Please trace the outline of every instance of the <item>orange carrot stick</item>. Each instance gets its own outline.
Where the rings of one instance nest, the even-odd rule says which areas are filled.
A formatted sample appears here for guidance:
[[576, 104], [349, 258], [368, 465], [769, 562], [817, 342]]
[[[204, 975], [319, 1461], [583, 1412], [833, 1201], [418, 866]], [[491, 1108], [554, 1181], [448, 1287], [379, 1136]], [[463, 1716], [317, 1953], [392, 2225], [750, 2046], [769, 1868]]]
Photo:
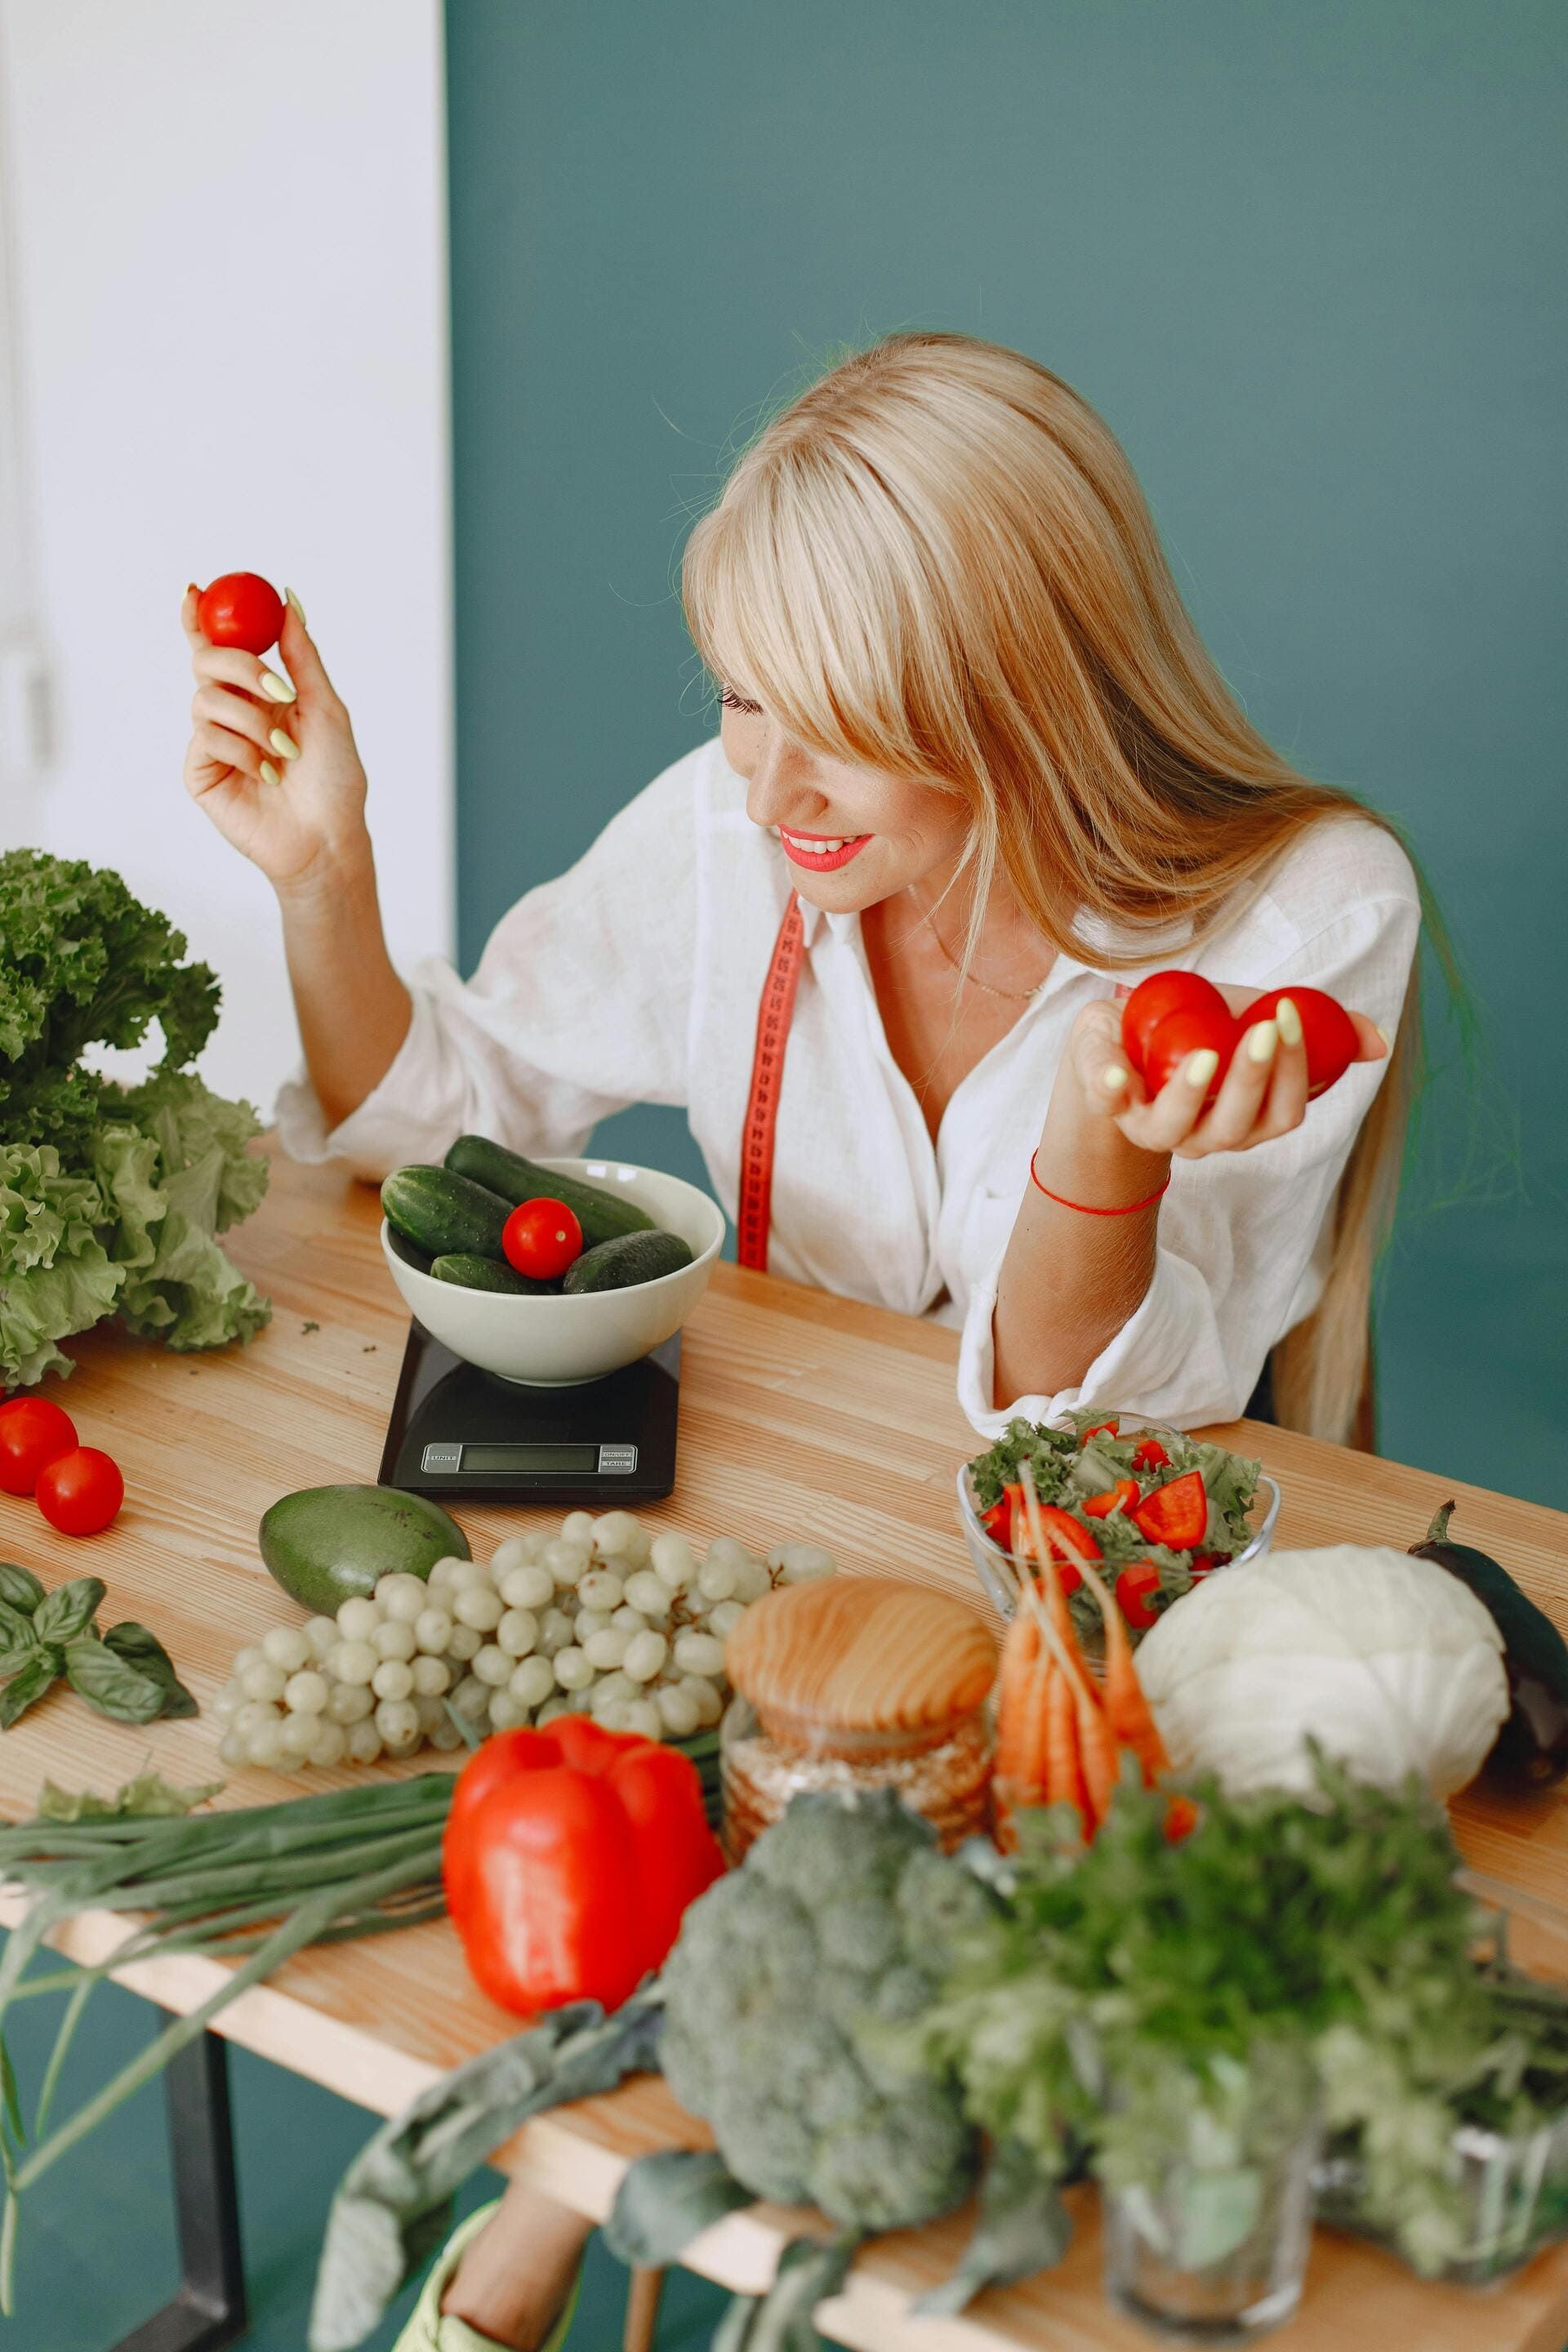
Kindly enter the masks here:
[[1047, 1694], [1047, 1716], [1042, 1795], [1046, 1803], [1068, 1803], [1077, 1811], [1082, 1829], [1090, 1827], [1079, 1753], [1073, 1695], [1069, 1680], [1051, 1660], [1051, 1676]]
[[1140, 1682], [1124, 1618], [1113, 1596], [1088, 1561], [1080, 1564], [1085, 1581], [1095, 1596], [1105, 1623], [1105, 1667], [1103, 1688], [1107, 1720], [1117, 1742], [1132, 1749], [1139, 1761], [1146, 1787], [1170, 1769], [1168, 1754]]
[[996, 1775], [1016, 1780], [1019, 1776], [1019, 1759], [1026, 1740], [1033, 1680], [1041, 1648], [1039, 1626], [1022, 1597], [1003, 1644], [997, 1687], [997, 1747], [994, 1768]]

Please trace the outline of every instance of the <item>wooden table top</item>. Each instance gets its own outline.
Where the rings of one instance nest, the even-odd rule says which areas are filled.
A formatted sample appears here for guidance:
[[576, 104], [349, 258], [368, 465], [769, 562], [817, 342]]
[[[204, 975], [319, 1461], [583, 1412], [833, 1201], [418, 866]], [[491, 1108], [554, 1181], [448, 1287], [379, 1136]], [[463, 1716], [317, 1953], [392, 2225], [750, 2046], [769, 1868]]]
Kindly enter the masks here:
[[[79, 1368], [65, 1396], [85, 1442], [108, 1447], [125, 1471], [128, 1498], [114, 1528], [85, 1543], [55, 1535], [30, 1502], [0, 1496], [0, 1549], [54, 1582], [90, 1570], [109, 1584], [108, 1615], [148, 1622], [204, 1704], [226, 1679], [233, 1652], [292, 1610], [259, 1565], [254, 1535], [261, 1513], [282, 1492], [327, 1482], [374, 1480], [407, 1323], [378, 1250], [376, 1196], [335, 1172], [278, 1162], [264, 1208], [231, 1238], [234, 1257], [274, 1300], [274, 1322], [250, 1347], [185, 1358], [110, 1333], [72, 1343]], [[953, 1332], [722, 1265], [685, 1332], [678, 1492], [639, 1515], [701, 1538], [734, 1531], [758, 1549], [792, 1538], [827, 1543], [845, 1570], [897, 1573], [978, 1600], [954, 1515], [953, 1475], [976, 1444], [955, 1402]], [[439, 2074], [517, 2029], [468, 1984], [457, 1938], [445, 1921], [302, 1956], [222, 2014], [221, 2032], [383, 2116], [395, 2113]], [[820, 2317], [829, 2337], [866, 2352], [973, 2352], [1024, 2346], [1057, 2352], [1131, 2352], [1151, 2341], [1104, 2303], [1095, 2198], [1077, 2191], [1079, 2229], [1066, 2260], [1023, 2286], [983, 2296], [958, 2320], [910, 2319], [907, 2303], [952, 2267], [968, 2230], [965, 2216], [877, 2242]], [[1417, 1540], [1441, 1500], [1458, 1495], [1457, 1536], [1495, 1553], [1568, 1629], [1568, 1517], [1252, 1423], [1215, 1433], [1262, 1459], [1283, 1486], [1279, 1544]], [[1560, 2352], [1568, 2336], [1568, 2247], [1553, 2250], [1485, 2294], [1417, 2283], [1396, 2263], [1358, 2242], [1319, 2231], [1300, 2315], [1273, 2338], [1282, 2352]], [[37, 1706], [0, 1740], [0, 1814], [29, 1815], [42, 1779], [109, 1791], [152, 1762], [182, 1784], [224, 1778], [211, 1717], [137, 1729], [107, 1722], [62, 1692]], [[626, 2163], [652, 2147], [705, 2140], [656, 2076], [537, 2120], [498, 2156], [584, 2212], [603, 2219]], [[1568, 1907], [1568, 1796], [1504, 1802], [1477, 1793], [1456, 1802], [1457, 1834], [1476, 1868]], [[731, 2287], [760, 2291], [782, 2247], [813, 2220], [763, 2204], [728, 2219], [689, 2249], [688, 2264]], [[217, 1964], [186, 1958], [125, 1970], [122, 1981], [175, 2011], [195, 2008], [216, 1986]], [[351, 1776], [314, 1772], [291, 1782], [251, 1770], [230, 1773], [224, 1803], [253, 1803]], [[74, 1924], [62, 1948], [85, 1961], [113, 1948], [124, 1922], [95, 1914]], [[458, 1513], [478, 1552], [520, 1527], [524, 1513], [463, 1506]]]

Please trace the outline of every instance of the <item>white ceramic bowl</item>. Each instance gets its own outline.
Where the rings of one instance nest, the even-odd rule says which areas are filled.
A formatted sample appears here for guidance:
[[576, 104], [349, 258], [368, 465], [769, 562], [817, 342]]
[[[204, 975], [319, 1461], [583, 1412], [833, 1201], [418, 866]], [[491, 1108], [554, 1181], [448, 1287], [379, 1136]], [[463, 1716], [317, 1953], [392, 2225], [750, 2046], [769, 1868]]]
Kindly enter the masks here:
[[723, 1213], [709, 1196], [689, 1183], [655, 1170], [580, 1158], [545, 1158], [535, 1164], [605, 1187], [643, 1209], [658, 1226], [684, 1239], [694, 1254], [692, 1264], [648, 1283], [584, 1295], [511, 1295], [481, 1291], [436, 1280], [398, 1255], [384, 1219], [381, 1244], [394, 1280], [408, 1308], [426, 1330], [460, 1358], [498, 1376], [526, 1385], [571, 1385], [601, 1378], [638, 1360], [681, 1328], [705, 1289], [724, 1238]]
[[[1010, 1618], [1014, 1610], [1013, 1586], [1005, 1567], [1010, 1555], [986, 1534], [970, 1490], [967, 1463], [956, 1474], [959, 1517], [975, 1573], [985, 1592], [1005, 1618]], [[1230, 1569], [1262, 1556], [1269, 1550], [1281, 1501], [1281, 1490], [1274, 1478], [1260, 1473], [1255, 1504], [1251, 1541], [1224, 1566]], [[1168, 1434], [1159, 1424], [1147, 1423], [1125, 1414], [1117, 1416], [1122, 1433], [1144, 1431], [1156, 1435]]]

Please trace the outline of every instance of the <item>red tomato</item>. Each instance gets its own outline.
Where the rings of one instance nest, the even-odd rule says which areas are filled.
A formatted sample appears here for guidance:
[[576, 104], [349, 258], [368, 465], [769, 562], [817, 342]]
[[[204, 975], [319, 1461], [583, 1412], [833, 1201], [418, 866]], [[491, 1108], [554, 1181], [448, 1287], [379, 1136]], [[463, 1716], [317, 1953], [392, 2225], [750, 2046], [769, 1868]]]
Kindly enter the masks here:
[[1134, 988], [1122, 1007], [1121, 1028], [1123, 1048], [1134, 1068], [1147, 1080], [1145, 1063], [1150, 1039], [1157, 1025], [1174, 1012], [1229, 1013], [1220, 992], [1203, 976], [1184, 971], [1164, 971], [1150, 976]]
[[1088, 1517], [1095, 1518], [1109, 1517], [1114, 1511], [1124, 1511], [1137, 1503], [1139, 1496], [1138, 1482], [1132, 1478], [1125, 1478], [1117, 1482], [1112, 1488], [1085, 1498], [1082, 1507]]
[[1084, 1431], [1079, 1441], [1080, 1445], [1086, 1445], [1093, 1436], [1103, 1433], [1114, 1436], [1118, 1434], [1119, 1422], [1115, 1416], [1098, 1424], [1094, 1424]]
[[1150, 1561], [1141, 1561], [1124, 1570], [1116, 1580], [1115, 1596], [1129, 1626], [1136, 1630], [1146, 1630], [1155, 1622], [1160, 1612], [1151, 1604], [1160, 1590], [1159, 1570]]
[[1147, 1437], [1138, 1444], [1133, 1456], [1133, 1465], [1135, 1469], [1146, 1470], [1169, 1466], [1171, 1457], [1157, 1439]]
[[1209, 1509], [1202, 1474], [1194, 1471], [1183, 1475], [1150, 1494], [1132, 1516], [1140, 1531], [1152, 1542], [1179, 1549], [1194, 1548], [1204, 1541]]
[[1337, 1081], [1356, 1058], [1358, 1044], [1355, 1027], [1342, 1007], [1330, 994], [1309, 987], [1288, 986], [1268, 992], [1245, 1007], [1239, 1025], [1246, 1027], [1275, 1016], [1280, 998], [1289, 996], [1300, 1014], [1308, 1069], [1310, 1095], [1316, 1096]]
[[200, 593], [197, 609], [198, 624], [210, 643], [260, 656], [276, 643], [283, 624], [286, 607], [275, 590], [260, 575], [242, 572], [221, 576]]
[[17, 1398], [0, 1407], [0, 1490], [15, 1496], [34, 1495], [40, 1473], [50, 1461], [77, 1448], [79, 1435], [68, 1415], [59, 1406], [40, 1397]]
[[119, 1512], [124, 1496], [124, 1480], [113, 1459], [100, 1449], [79, 1446], [47, 1462], [38, 1477], [36, 1497], [46, 1519], [58, 1531], [74, 1536], [93, 1535], [109, 1526]]
[[1237, 1024], [1220, 999], [1216, 1007], [1173, 1012], [1156, 1025], [1148, 1039], [1142, 1076], [1150, 1097], [1156, 1096], [1194, 1051], [1212, 1048], [1218, 1055], [1217, 1066], [1205, 1096], [1205, 1107], [1216, 1097], [1239, 1035]]
[[501, 1238], [504, 1256], [517, 1272], [538, 1280], [552, 1280], [563, 1274], [584, 1249], [581, 1223], [570, 1207], [559, 1200], [542, 1195], [519, 1204], [507, 1219]]

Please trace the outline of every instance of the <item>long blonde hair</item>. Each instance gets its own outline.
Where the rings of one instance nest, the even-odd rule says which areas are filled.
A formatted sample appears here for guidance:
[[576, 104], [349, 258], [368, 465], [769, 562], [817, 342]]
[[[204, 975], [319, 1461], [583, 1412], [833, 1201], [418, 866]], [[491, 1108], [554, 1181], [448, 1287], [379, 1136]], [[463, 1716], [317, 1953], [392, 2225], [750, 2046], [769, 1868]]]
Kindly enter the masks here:
[[[1297, 773], [1252, 727], [1208, 655], [1181, 601], [1132, 467], [1105, 423], [1063, 382], [1018, 352], [956, 334], [910, 331], [842, 360], [766, 425], [732, 468], [719, 504], [694, 527], [683, 558], [682, 595], [694, 643], [711, 672], [823, 755], [935, 783], [961, 797], [969, 813], [975, 931], [998, 864], [1039, 932], [1061, 951], [1083, 954], [1073, 927], [1084, 912], [1124, 931], [1126, 950], [1096, 956], [1111, 970], [1149, 961], [1138, 940], [1189, 919], [1197, 940], [1223, 927], [1309, 825], [1352, 813], [1387, 824], [1348, 793]], [[1320, 1307], [1274, 1349], [1276, 1410], [1284, 1424], [1342, 1442], [1352, 1434], [1366, 1382], [1372, 1269], [1392, 1219], [1419, 1040], [1414, 971], [1389, 1066], [1354, 1145], [1335, 1203], [1331, 1265]]]

